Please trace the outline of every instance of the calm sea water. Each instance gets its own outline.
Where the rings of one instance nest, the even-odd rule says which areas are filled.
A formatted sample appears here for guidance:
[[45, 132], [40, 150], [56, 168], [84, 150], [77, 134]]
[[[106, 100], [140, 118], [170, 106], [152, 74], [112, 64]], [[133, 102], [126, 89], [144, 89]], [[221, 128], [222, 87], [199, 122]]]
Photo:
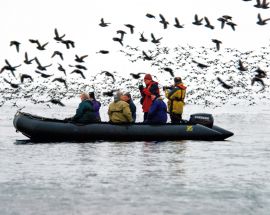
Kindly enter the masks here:
[[246, 214], [269, 214], [270, 208], [270, 165], [270, 113], [268, 108], [258, 111], [251, 111], [214, 113], [215, 124], [232, 131], [236, 134], [226, 141], [219, 142], [191, 141], [163, 142], [106, 142], [84, 143], [26, 144], [15, 144], [16, 139], [26, 139], [20, 133], [16, 133], [11, 122], [17, 109], [5, 106], [0, 109], [0, 215], [23, 215], [102, 214]]

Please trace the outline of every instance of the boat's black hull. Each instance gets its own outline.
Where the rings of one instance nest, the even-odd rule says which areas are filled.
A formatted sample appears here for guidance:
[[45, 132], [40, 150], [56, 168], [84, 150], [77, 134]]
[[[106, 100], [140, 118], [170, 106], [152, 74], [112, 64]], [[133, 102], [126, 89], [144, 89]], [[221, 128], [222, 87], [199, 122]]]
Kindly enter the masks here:
[[216, 126], [209, 128], [200, 124], [192, 125], [187, 123], [178, 125], [171, 124], [159, 125], [150, 125], [138, 123], [132, 124], [119, 125], [107, 123], [98, 123], [82, 125], [61, 121], [62, 120], [47, 119], [20, 112], [15, 115], [13, 123], [15, 128], [33, 141], [44, 142], [76, 141], [82, 142], [87, 141], [105, 140], [110, 141], [146, 141], [155, 140], [159, 141], [164, 140], [223, 140], [233, 135], [233, 133]]

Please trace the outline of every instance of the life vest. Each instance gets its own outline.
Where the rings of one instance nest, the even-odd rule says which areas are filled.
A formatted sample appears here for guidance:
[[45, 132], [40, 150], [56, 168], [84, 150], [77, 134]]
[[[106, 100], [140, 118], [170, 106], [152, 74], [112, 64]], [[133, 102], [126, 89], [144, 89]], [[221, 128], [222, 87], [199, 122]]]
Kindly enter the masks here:
[[178, 85], [170, 91], [168, 92], [166, 92], [166, 96], [168, 99], [168, 110], [170, 113], [181, 114], [182, 114], [183, 110], [185, 96], [186, 92], [186, 87], [182, 84], [180, 84]]

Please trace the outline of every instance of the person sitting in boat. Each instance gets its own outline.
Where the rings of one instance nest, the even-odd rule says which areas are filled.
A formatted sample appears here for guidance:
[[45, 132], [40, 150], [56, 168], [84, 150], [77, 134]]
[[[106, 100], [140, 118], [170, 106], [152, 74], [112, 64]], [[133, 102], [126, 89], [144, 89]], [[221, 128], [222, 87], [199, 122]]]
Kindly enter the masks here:
[[121, 100], [122, 100], [128, 103], [131, 111], [133, 122], [137, 121], [136, 120], [136, 107], [131, 97], [131, 94], [129, 92], [125, 92], [121, 98]]
[[81, 123], [86, 124], [84, 123], [89, 123], [98, 122], [98, 120], [94, 111], [91, 101], [89, 99], [89, 94], [84, 92], [80, 94], [81, 103], [79, 105], [78, 109], [76, 110], [76, 114], [71, 119], [72, 122]]
[[168, 111], [170, 115], [171, 121], [171, 123], [180, 123], [182, 119], [183, 107], [185, 103], [184, 102], [186, 92], [186, 88], [182, 82], [182, 81], [181, 77], [175, 77], [174, 80], [174, 86], [170, 87], [164, 87], [165, 93], [165, 95], [168, 100]]
[[96, 100], [94, 92], [89, 92], [89, 100], [91, 101], [96, 117], [99, 122], [101, 121], [100, 113], [99, 112], [101, 105], [101, 103], [100, 102]]
[[146, 121], [143, 123], [150, 124], [165, 124], [167, 121], [167, 107], [165, 103], [159, 94], [151, 94], [152, 104], [149, 110]]
[[143, 85], [139, 85], [139, 89], [142, 97], [141, 100], [142, 107], [144, 114], [144, 122], [147, 118], [147, 115], [149, 111], [150, 107], [152, 103], [151, 95], [154, 94], [159, 94], [159, 91], [158, 82], [153, 81], [151, 74], [146, 74], [144, 78], [144, 82], [146, 86], [145, 88]]
[[111, 123], [130, 123], [133, 121], [132, 116], [129, 105], [128, 103], [122, 100], [121, 99], [121, 98], [123, 94], [122, 92], [117, 92], [115, 96], [114, 95], [114, 100], [109, 106], [108, 112], [109, 118]]

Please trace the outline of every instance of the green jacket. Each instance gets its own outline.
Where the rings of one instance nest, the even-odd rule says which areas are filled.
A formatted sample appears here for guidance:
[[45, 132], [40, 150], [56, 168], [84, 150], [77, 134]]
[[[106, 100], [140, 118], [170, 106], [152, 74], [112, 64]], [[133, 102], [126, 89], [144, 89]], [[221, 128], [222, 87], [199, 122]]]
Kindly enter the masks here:
[[131, 122], [133, 121], [131, 111], [128, 103], [120, 100], [121, 101], [116, 101], [112, 102], [109, 106], [108, 113], [110, 121], [114, 123], [124, 123]]
[[86, 123], [97, 122], [96, 116], [94, 111], [90, 100], [85, 100], [80, 103], [75, 115], [72, 119], [72, 121], [79, 123]]

